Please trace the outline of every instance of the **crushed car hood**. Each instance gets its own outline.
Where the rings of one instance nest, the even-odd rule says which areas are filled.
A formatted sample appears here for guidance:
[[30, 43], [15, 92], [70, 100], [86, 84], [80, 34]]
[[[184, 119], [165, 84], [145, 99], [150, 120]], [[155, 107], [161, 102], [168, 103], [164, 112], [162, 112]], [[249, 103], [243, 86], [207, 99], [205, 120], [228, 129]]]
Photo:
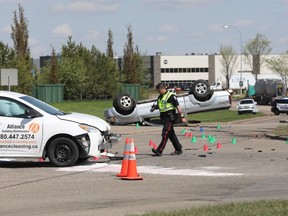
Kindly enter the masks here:
[[89, 125], [93, 127], [95, 127], [102, 131], [110, 130], [111, 128], [104, 120], [98, 117], [90, 115], [78, 113], [69, 113], [65, 115], [58, 115], [57, 117], [62, 120], [71, 121], [83, 124]]

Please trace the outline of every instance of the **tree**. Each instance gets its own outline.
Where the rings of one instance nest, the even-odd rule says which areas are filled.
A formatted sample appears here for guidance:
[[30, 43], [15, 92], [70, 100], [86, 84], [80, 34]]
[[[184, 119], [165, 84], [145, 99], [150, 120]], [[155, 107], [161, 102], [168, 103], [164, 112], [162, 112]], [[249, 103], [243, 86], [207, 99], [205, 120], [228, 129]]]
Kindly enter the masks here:
[[88, 73], [88, 64], [85, 64], [89, 61], [90, 55], [90, 51], [80, 43], [81, 44], [76, 44], [76, 42], [72, 41], [72, 36], [69, 36], [66, 44], [62, 46], [61, 58], [61, 62], [59, 65], [59, 75], [60, 75], [59, 79], [60, 83], [64, 84], [64, 91], [65, 89], [64, 95], [65, 99], [84, 99], [86, 94], [89, 92], [89, 88], [87, 84], [92, 77]]
[[288, 54], [282, 54], [282, 55], [270, 58], [265, 60], [267, 64], [267, 68], [274, 72], [276, 74], [280, 76], [287, 86], [288, 82]]
[[113, 34], [111, 29], [109, 29], [108, 33], [107, 48], [107, 56], [113, 59], [114, 56], [113, 51]]
[[57, 58], [55, 50], [52, 46], [51, 64], [50, 77], [50, 83], [55, 84], [59, 83], [58, 70], [58, 56]]
[[59, 67], [58, 56], [57, 56], [54, 48], [52, 47], [51, 59], [45, 62], [45, 66], [41, 68], [41, 73], [37, 74], [37, 84], [55, 84], [59, 83]]
[[268, 39], [263, 35], [259, 33], [257, 33], [255, 38], [249, 40], [246, 44], [244, 48], [244, 55], [247, 63], [251, 66], [252, 72], [255, 77], [256, 82], [257, 80], [258, 74], [260, 74], [261, 69], [261, 65], [264, 63], [265, 59], [264, 55], [268, 55], [273, 50], [270, 46], [270, 40]]
[[140, 54], [138, 47], [139, 46], [134, 47], [132, 28], [130, 24], [127, 28], [128, 31], [127, 36], [127, 41], [124, 48], [124, 71], [123, 71], [125, 78], [125, 82], [133, 84], [137, 83], [141, 83], [143, 80], [144, 73], [143, 66], [143, 59]]
[[228, 90], [230, 88], [230, 84], [229, 81], [232, 75], [236, 65], [237, 58], [236, 52], [233, 48], [232, 46], [227, 46], [221, 45], [220, 50], [221, 59], [220, 60], [221, 64], [223, 67], [222, 74], [225, 76]]
[[9, 68], [13, 67], [15, 58], [15, 53], [13, 49], [11, 48], [6, 44], [6, 46], [1, 40], [0, 43], [0, 68]]
[[11, 33], [11, 37], [13, 41], [16, 59], [15, 65], [18, 70], [18, 86], [14, 88], [16, 89], [14, 90], [19, 91], [26, 94], [30, 94], [31, 92], [32, 87], [33, 83], [33, 77], [31, 72], [32, 66], [30, 59], [30, 50], [28, 44], [29, 35], [28, 26], [28, 20], [25, 18], [24, 13], [24, 8], [20, 5], [18, 5], [18, 14], [17, 16], [17, 11], [14, 11], [14, 14], [13, 25], [11, 25], [12, 32]]

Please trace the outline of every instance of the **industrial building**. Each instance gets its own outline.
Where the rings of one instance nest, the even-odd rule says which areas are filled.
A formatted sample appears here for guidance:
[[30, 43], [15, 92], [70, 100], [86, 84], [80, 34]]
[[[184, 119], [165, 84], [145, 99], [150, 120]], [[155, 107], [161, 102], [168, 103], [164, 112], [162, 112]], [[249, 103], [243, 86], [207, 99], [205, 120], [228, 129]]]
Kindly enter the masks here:
[[[160, 53], [158, 53], [154, 56], [145, 57], [144, 63], [146, 68], [151, 72], [151, 76], [154, 84], [155, 85], [160, 82], [164, 82], [168, 84], [174, 83], [172, 84], [178, 86], [190, 84], [196, 80], [203, 79], [207, 81], [211, 84], [214, 84], [216, 82], [224, 84], [226, 83], [226, 79], [223, 73], [224, 68], [221, 62], [222, 56], [217, 54], [209, 55], [184, 55], [180, 56], [168, 55], [163, 55]], [[254, 85], [255, 81], [254, 75], [252, 75], [252, 69], [249, 62], [242, 55], [242, 62], [239, 54], [238, 55], [234, 66], [231, 78], [229, 82], [230, 88], [235, 89], [240, 89], [239, 82], [241, 79], [243, 82], [243, 88], [246, 88], [248, 84]], [[258, 76], [259, 79], [281, 79], [280, 75], [277, 75], [272, 71], [268, 69], [264, 61], [260, 69], [260, 73]], [[276, 55], [268, 55], [263, 58], [270, 58]], [[242, 71], [241, 68], [241, 61], [242, 63]]]

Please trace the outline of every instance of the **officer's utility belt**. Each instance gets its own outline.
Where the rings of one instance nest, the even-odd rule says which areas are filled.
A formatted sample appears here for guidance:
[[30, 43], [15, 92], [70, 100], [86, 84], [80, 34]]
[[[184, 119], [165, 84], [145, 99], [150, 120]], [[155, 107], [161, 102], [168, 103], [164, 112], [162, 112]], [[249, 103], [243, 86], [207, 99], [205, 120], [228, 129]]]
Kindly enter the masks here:
[[164, 117], [163, 115], [164, 119], [165, 119], [169, 118], [171, 122], [172, 121], [173, 122], [177, 120], [178, 115], [176, 114], [174, 110], [172, 110], [165, 112], [164, 116], [165, 115]]

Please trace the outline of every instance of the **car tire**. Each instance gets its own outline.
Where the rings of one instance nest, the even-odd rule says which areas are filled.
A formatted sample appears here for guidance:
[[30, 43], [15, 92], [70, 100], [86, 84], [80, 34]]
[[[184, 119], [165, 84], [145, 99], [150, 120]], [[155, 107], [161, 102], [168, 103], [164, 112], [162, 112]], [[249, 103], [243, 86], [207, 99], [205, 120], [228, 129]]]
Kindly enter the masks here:
[[239, 115], [242, 115], [242, 112], [238, 112]]
[[123, 115], [127, 115], [131, 114], [134, 110], [136, 105], [136, 103], [133, 98], [129, 97], [131, 96], [127, 94], [121, 94], [116, 97], [113, 102], [113, 106], [117, 112]]
[[274, 114], [276, 115], [280, 115], [280, 113], [278, 109], [275, 109]]
[[59, 137], [61, 138], [57, 138], [51, 142], [49, 146], [47, 151], [48, 157], [51, 163], [56, 166], [61, 167], [66, 167], [71, 166], [75, 164], [79, 157], [79, 150], [77, 146], [74, 141], [68, 138], [64, 137]]
[[193, 83], [191, 88], [189, 94], [193, 94], [196, 99], [200, 101], [206, 101], [209, 96], [211, 97], [213, 93], [214, 92], [210, 90], [210, 86], [208, 82], [204, 80], [198, 80]]
[[253, 112], [253, 115], [257, 114], [255, 113], [257, 112]]

